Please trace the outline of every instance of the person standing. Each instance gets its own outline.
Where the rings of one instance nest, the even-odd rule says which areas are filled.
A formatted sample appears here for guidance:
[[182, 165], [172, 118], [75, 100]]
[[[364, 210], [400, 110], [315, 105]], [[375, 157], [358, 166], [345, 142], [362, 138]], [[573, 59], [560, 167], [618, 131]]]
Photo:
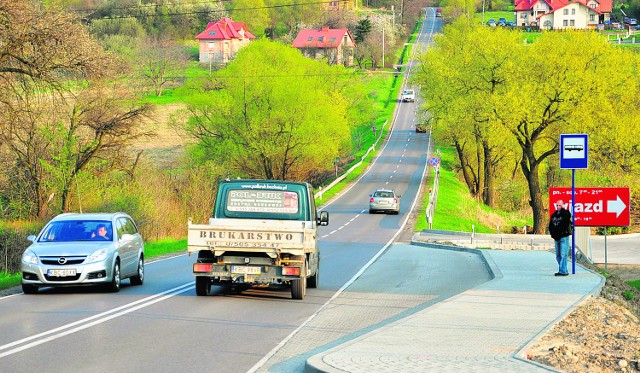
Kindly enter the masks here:
[[564, 201], [560, 199], [556, 201], [555, 206], [556, 210], [551, 216], [549, 224], [549, 232], [555, 243], [556, 258], [558, 263], [559, 269], [555, 276], [568, 276], [569, 274], [567, 266], [569, 247], [569, 238], [573, 233], [573, 225], [571, 213], [566, 209], [564, 207]]

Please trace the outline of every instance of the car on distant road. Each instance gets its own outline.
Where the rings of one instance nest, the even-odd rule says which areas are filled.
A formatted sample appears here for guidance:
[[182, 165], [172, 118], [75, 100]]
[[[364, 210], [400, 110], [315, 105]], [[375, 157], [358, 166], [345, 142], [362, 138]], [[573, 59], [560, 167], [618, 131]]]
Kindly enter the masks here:
[[415, 128], [417, 134], [418, 133], [426, 133], [426, 126], [419, 124], [417, 124]]
[[398, 214], [400, 207], [400, 197], [402, 196], [396, 194], [394, 190], [388, 189], [379, 189], [370, 195], [369, 210], [369, 214], [374, 213], [379, 211], [390, 212], [394, 214]]
[[506, 22], [506, 26], [510, 27], [514, 27], [516, 26], [516, 22], [513, 20], [509, 20]]
[[132, 285], [142, 285], [144, 278], [144, 242], [133, 219], [127, 214], [120, 212], [116, 213], [67, 213], [61, 214], [50, 220], [37, 236], [33, 235], [27, 238], [33, 243], [24, 251], [21, 259], [22, 289], [25, 294], [36, 294], [39, 287], [87, 286], [88, 285], [105, 287], [109, 291], [116, 292], [120, 290], [121, 280], [129, 278]]
[[496, 22], [495, 19], [489, 19], [489, 22], [488, 20], [487, 25], [491, 27], [495, 27], [496, 26]]
[[442, 17], [442, 8], [438, 8], [437, 7], [435, 16], [438, 17]]
[[507, 23], [506, 18], [499, 18], [499, 20], [497, 22], [497, 26], [501, 26], [503, 27], [507, 25]]
[[401, 101], [406, 102], [414, 102], [415, 100], [415, 91], [410, 89], [405, 89], [407, 90], [403, 90], [401, 97]]
[[630, 18], [629, 20], [629, 24], [630, 26], [634, 26], [638, 25], [637, 19], [633, 18]]

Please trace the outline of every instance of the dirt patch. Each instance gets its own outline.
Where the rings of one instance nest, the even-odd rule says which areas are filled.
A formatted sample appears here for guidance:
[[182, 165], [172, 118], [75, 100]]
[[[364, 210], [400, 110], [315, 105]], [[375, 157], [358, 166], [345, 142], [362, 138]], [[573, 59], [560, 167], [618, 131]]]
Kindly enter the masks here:
[[143, 150], [145, 155], [162, 168], [171, 168], [170, 166], [180, 159], [184, 151], [184, 146], [192, 142], [192, 141], [175, 121], [173, 116], [179, 116], [179, 111], [185, 108], [185, 104], [168, 104], [161, 105], [159, 109], [155, 111], [151, 118], [145, 121], [142, 126], [142, 130], [152, 132], [156, 135], [150, 138], [145, 138], [138, 142], [133, 144], [132, 148], [134, 152]]
[[[542, 337], [529, 349], [527, 359], [567, 372], [629, 372], [640, 371], [640, 291], [628, 285], [627, 280], [640, 279], [640, 266], [628, 266], [613, 268], [609, 265], [609, 273], [616, 271], [625, 276], [624, 280], [618, 274], [613, 274], [608, 278], [600, 296], [591, 298], [576, 308]], [[601, 267], [589, 266], [593, 270], [597, 271]]]

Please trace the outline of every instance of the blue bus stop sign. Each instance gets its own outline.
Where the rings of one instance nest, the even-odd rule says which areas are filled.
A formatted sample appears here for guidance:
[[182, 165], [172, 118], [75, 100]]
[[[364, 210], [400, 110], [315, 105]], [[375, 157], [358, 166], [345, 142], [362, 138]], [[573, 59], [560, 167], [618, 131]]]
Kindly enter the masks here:
[[588, 169], [588, 134], [560, 134], [560, 169]]

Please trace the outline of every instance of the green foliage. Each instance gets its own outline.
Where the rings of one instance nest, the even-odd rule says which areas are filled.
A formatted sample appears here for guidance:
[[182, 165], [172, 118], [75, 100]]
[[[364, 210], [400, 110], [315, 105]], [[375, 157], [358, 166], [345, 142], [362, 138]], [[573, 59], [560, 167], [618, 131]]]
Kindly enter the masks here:
[[367, 34], [371, 31], [373, 27], [371, 21], [368, 16], [359, 20], [355, 28], [354, 37], [356, 43], [360, 43], [363, 42]]
[[626, 290], [623, 292], [623, 296], [626, 300], [631, 301], [634, 299], [634, 293], [630, 290]]
[[590, 133], [591, 166], [600, 170], [611, 169], [627, 172], [637, 178], [638, 173], [640, 139], [636, 135], [640, 128], [635, 118], [638, 114], [638, 57], [610, 45], [594, 32], [545, 33], [532, 44], [521, 43], [519, 34], [505, 29], [474, 26], [461, 20], [445, 28], [444, 34], [436, 39], [436, 46], [421, 57], [422, 69], [416, 76], [425, 96], [426, 108], [435, 118], [434, 135], [439, 143], [458, 145], [460, 167], [472, 194], [479, 193], [491, 174], [507, 176], [519, 168], [527, 182], [536, 232], [542, 232], [546, 219], [542, 195], [548, 185], [544, 184], [544, 173], [558, 167], [547, 158], [557, 155], [559, 135], [563, 133]]
[[639, 290], [640, 290], [640, 279], [636, 279], [638, 280], [628, 281], [629, 285]]
[[299, 51], [279, 43], [262, 40], [253, 42], [239, 52], [236, 58], [224, 69], [214, 74], [213, 79], [195, 86], [189, 102], [190, 119], [185, 128], [199, 140], [199, 144], [207, 158], [215, 160], [229, 169], [232, 176], [273, 178], [282, 179], [305, 179], [311, 170], [331, 169], [333, 159], [348, 148], [350, 128], [347, 119], [349, 100], [342, 95], [343, 88], [348, 90], [340, 76], [348, 73], [342, 66], [329, 66], [322, 62], [303, 57]]

